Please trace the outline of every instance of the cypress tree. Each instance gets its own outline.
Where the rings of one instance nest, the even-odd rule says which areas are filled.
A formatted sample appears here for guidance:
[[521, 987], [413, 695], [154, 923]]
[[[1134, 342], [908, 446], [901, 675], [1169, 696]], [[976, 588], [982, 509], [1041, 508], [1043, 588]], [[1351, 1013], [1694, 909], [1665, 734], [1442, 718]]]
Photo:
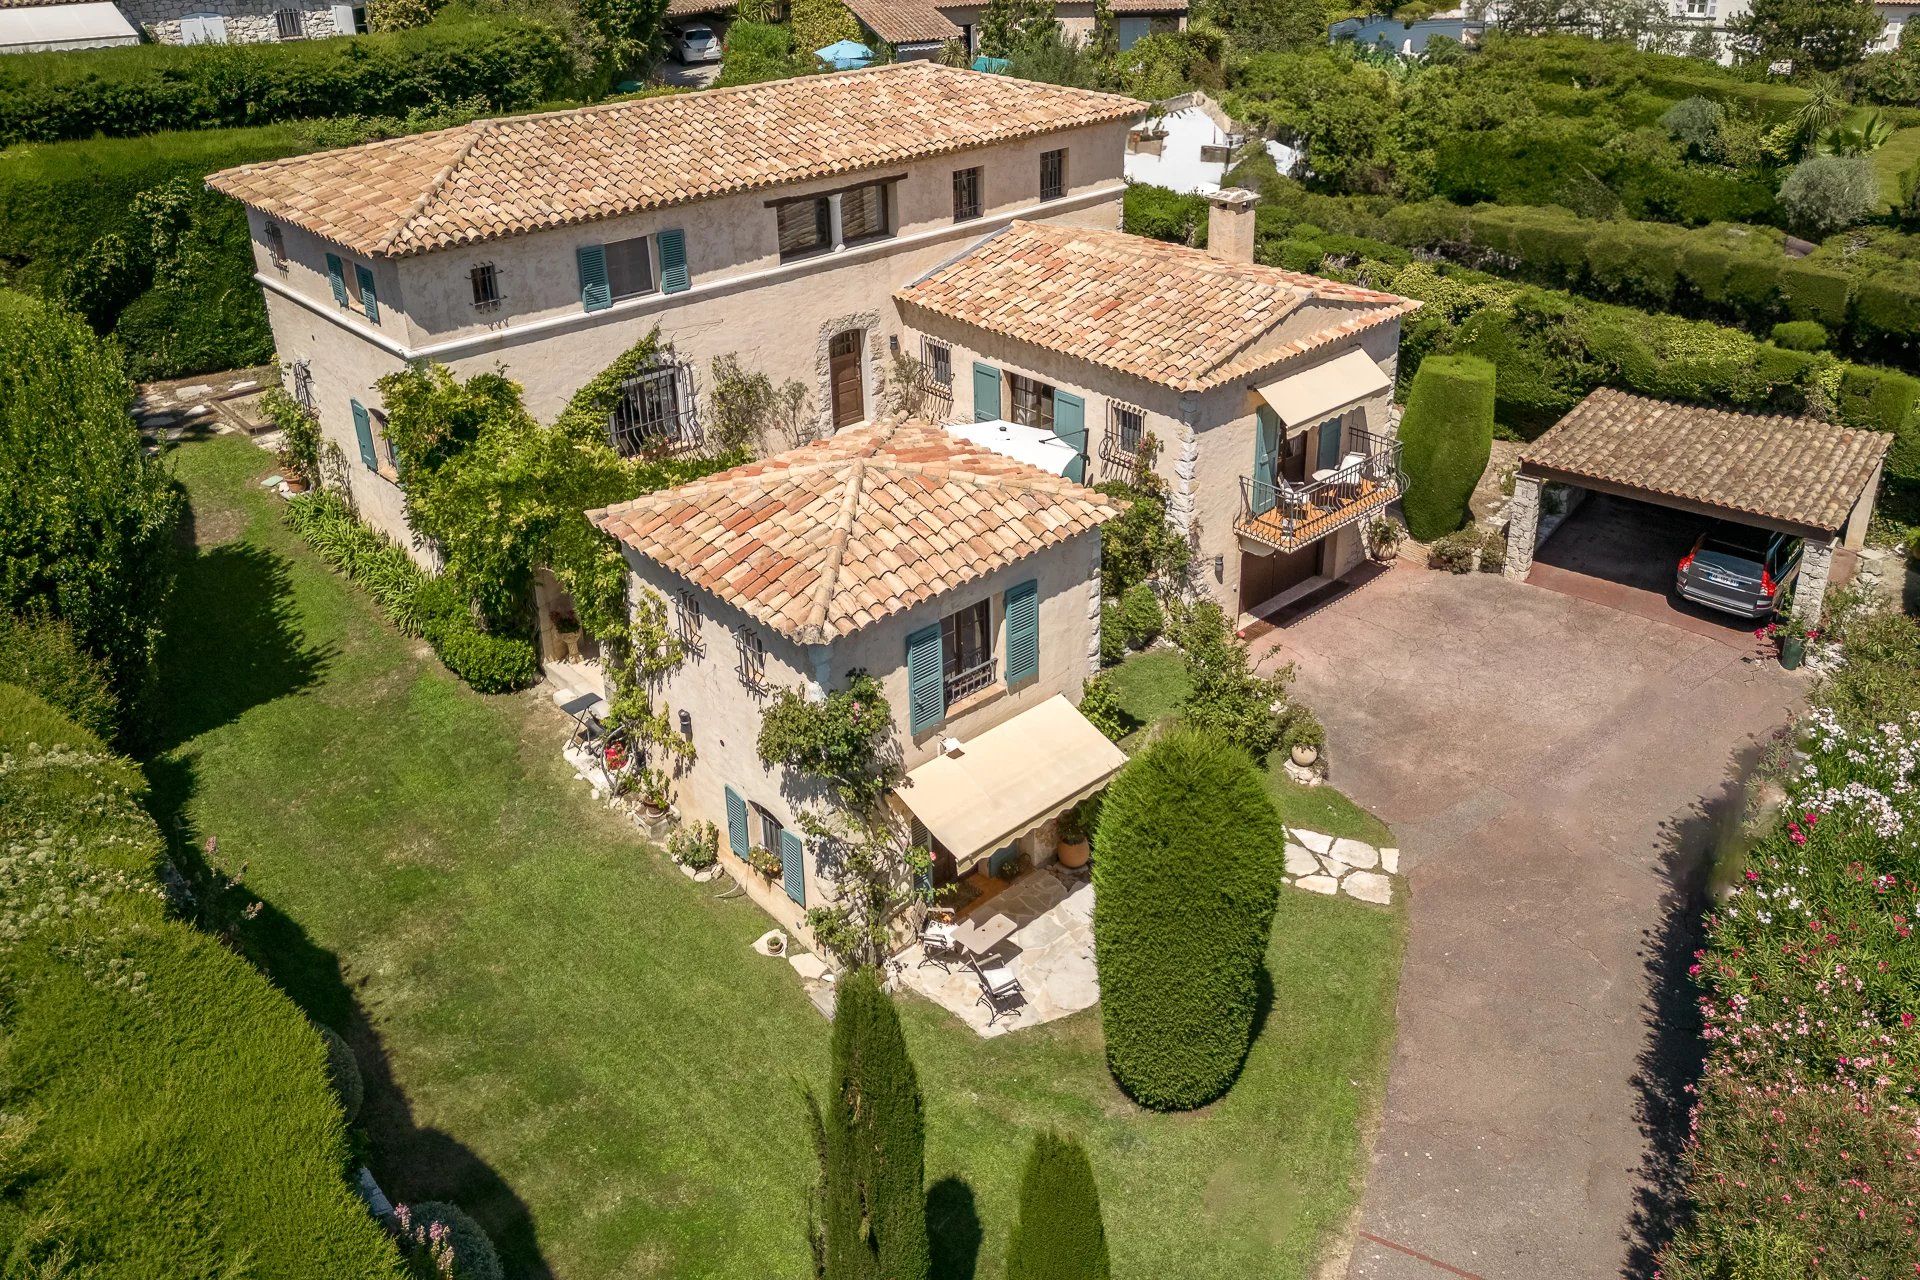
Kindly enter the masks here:
[[822, 1172], [813, 1197], [815, 1272], [826, 1280], [928, 1280], [930, 1257], [925, 1208], [923, 1103], [894, 1005], [871, 969], [854, 969], [839, 983], [832, 1037], [832, 1074], [827, 1098], [814, 1111], [814, 1131]]
[[1007, 1280], [1109, 1280], [1110, 1268], [1097, 1187], [1086, 1151], [1073, 1138], [1048, 1131], [1036, 1135], [1023, 1175], [1018, 1216], [1008, 1248]]

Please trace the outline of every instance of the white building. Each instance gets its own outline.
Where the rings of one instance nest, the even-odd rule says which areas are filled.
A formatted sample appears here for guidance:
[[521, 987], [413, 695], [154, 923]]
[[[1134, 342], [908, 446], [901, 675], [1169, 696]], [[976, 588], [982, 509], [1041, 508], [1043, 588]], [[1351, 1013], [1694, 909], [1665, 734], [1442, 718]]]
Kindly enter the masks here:
[[[1124, 172], [1127, 181], [1160, 186], [1185, 194], [1212, 194], [1224, 187], [1226, 175], [1251, 136], [1247, 129], [1233, 121], [1217, 103], [1200, 91], [1155, 103], [1155, 113], [1129, 132]], [[1282, 175], [1291, 174], [1300, 157], [1298, 151], [1274, 140], [1265, 140], [1263, 145]]]

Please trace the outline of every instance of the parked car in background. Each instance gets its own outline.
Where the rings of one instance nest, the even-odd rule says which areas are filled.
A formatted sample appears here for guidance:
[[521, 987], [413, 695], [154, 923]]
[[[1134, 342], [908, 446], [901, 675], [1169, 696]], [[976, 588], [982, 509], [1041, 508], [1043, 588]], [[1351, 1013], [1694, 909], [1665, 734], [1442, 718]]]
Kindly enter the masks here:
[[721, 43], [713, 28], [704, 24], [692, 24], [675, 29], [671, 40], [672, 52], [676, 60], [684, 64], [719, 62], [722, 56]]
[[1800, 564], [1801, 538], [1731, 522], [1716, 522], [1702, 532], [1677, 567], [1676, 591], [1683, 597], [1709, 608], [1745, 618], [1767, 618], [1779, 609], [1794, 580]]

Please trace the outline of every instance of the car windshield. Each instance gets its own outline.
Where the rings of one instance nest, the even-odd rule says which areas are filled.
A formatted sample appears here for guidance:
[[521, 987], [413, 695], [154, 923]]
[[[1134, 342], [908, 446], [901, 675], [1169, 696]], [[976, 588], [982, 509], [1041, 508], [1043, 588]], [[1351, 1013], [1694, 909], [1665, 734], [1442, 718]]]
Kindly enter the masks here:
[[1736, 541], [1709, 536], [1701, 545], [1701, 551], [1723, 561], [1744, 561], [1755, 564], [1761, 563], [1764, 557], [1764, 548], [1747, 545]]
[[713, 39], [713, 34], [709, 29], [701, 28], [695, 28], [685, 31], [684, 38], [690, 42], [705, 42]]

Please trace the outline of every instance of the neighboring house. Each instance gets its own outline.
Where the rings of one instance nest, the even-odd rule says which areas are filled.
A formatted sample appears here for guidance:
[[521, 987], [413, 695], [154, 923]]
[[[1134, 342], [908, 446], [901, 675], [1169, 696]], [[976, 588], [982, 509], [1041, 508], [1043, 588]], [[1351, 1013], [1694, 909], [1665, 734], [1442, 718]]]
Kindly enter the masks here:
[[[889, 43], [901, 59], [934, 58], [948, 41], [960, 41], [969, 56], [980, 53], [980, 32], [985, 3], [946, 3], [941, 0], [847, 0], [847, 5], [871, 37]], [[1110, 0], [1118, 46], [1124, 51], [1152, 32], [1185, 29], [1189, 0]], [[1084, 44], [1093, 34], [1095, 20], [1093, 0], [1056, 0], [1053, 10], [1066, 39]]]
[[806, 385], [823, 430], [861, 423], [873, 414], [900, 330], [891, 291], [1018, 217], [1113, 228], [1119, 221], [1125, 131], [1143, 106], [1133, 99], [917, 62], [500, 120], [222, 171], [208, 185], [247, 204], [259, 279], [291, 390], [317, 414], [325, 441], [345, 455], [344, 483], [367, 521], [404, 540], [405, 508], [383, 437], [378, 379], [425, 358], [465, 375], [502, 368], [524, 387], [527, 409], [549, 422], [576, 391], [657, 326], [665, 348], [658, 368], [632, 380], [608, 433], [623, 453], [665, 453], [699, 444], [699, 380], [712, 357], [735, 352], [749, 368]]
[[[689, 653], [655, 692], [697, 752], [676, 786], [682, 816], [716, 823], [732, 877], [781, 922], [805, 936], [804, 912], [834, 899], [832, 868], [801, 832], [800, 813], [825, 799], [814, 783], [762, 764], [756, 751], [762, 716], [776, 690], [795, 689], [820, 698], [860, 670], [878, 679], [893, 711], [907, 781], [895, 795], [935, 857], [934, 884], [942, 888], [1024, 853], [1037, 864], [1053, 856], [1052, 819], [1108, 780], [1124, 757], [1073, 708], [1098, 663], [1100, 526], [1120, 509], [1102, 495], [916, 420], [891, 417], [776, 456], [587, 515], [621, 543], [636, 587], [659, 594]], [[744, 865], [755, 845], [780, 856], [783, 875], [770, 882]]]
[[0, 54], [99, 48], [140, 43], [140, 34], [117, 5], [108, 0], [0, 0]]
[[944, 386], [953, 416], [1046, 427], [1079, 451], [1073, 479], [1127, 479], [1148, 465], [1171, 486], [1170, 512], [1195, 542], [1198, 584], [1246, 622], [1351, 571], [1364, 557], [1363, 523], [1400, 494], [1399, 447], [1389, 415], [1401, 317], [1419, 305], [1403, 298], [1252, 263], [1255, 195], [1232, 189], [1214, 196], [1208, 250], [1186, 248], [1106, 230], [1019, 221], [897, 292], [910, 344], [928, 368], [928, 385]]
[[122, 7], [153, 41], [166, 44], [245, 43], [291, 41], [365, 33], [368, 29], [364, 4], [315, 3], [311, 0], [119, 0]]
[[[1477, 0], [1463, 8], [1438, 13], [1420, 21], [1403, 23], [1398, 19], [1380, 15], [1347, 19], [1332, 26], [1333, 39], [1350, 39], [1413, 57], [1423, 52], [1429, 39], [1440, 34], [1472, 45], [1487, 26], [1498, 26], [1502, 18], [1502, 0]], [[1701, 35], [1709, 36], [1715, 60], [1727, 65], [1734, 61], [1734, 27], [1751, 13], [1751, 0], [1670, 0], [1672, 17], [1677, 22], [1682, 51], [1691, 51], [1691, 40]], [[1897, 47], [1903, 25], [1920, 6], [1908, 0], [1893, 4], [1878, 0], [1873, 5], [1886, 26], [1869, 51], [1887, 51]]]
[[1430, 41], [1436, 38], [1444, 38], [1469, 47], [1474, 46], [1490, 20], [1469, 18], [1464, 10], [1457, 9], [1420, 19], [1404, 20], [1387, 15], [1345, 18], [1330, 26], [1330, 37], [1334, 43], [1344, 40], [1410, 58], [1424, 54]]
[[[1222, 188], [1227, 173], [1254, 135], [1229, 117], [1222, 107], [1201, 91], [1194, 92], [1154, 103], [1154, 113], [1129, 132], [1124, 170], [1127, 180], [1165, 187], [1184, 194], [1212, 194]], [[1263, 144], [1281, 175], [1291, 174], [1300, 157], [1297, 151], [1279, 142], [1267, 139]]]

